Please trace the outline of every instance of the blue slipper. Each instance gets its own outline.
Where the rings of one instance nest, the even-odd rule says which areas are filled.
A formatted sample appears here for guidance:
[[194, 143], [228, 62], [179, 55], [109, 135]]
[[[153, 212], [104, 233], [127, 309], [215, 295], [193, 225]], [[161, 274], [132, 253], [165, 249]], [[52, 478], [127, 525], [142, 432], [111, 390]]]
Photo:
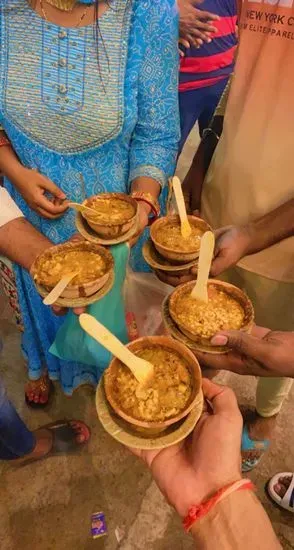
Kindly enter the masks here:
[[266, 440], [252, 440], [249, 435], [248, 429], [246, 425], [244, 425], [242, 434], [241, 451], [250, 452], [258, 451], [261, 453], [259, 457], [251, 459], [249, 458], [242, 458], [242, 473], [249, 472], [257, 466], [263, 455], [268, 449], [270, 444], [270, 440], [264, 439]]

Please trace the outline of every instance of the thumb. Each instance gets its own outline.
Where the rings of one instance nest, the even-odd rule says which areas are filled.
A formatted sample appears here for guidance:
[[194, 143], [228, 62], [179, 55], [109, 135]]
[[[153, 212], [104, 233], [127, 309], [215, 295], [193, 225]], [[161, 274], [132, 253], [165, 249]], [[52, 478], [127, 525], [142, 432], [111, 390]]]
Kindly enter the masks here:
[[210, 380], [203, 378], [202, 382], [202, 386], [204, 397], [211, 403], [213, 407], [214, 413], [218, 414], [223, 413], [229, 413], [232, 415], [236, 415], [236, 419], [240, 414], [236, 397], [233, 391], [228, 387], [216, 384]]
[[269, 361], [269, 348], [270, 344], [269, 342], [251, 335], [245, 332], [232, 330], [233, 331], [222, 331], [215, 335], [211, 340], [211, 345], [220, 346], [226, 345], [239, 353], [247, 356], [248, 357], [265, 364]]
[[211, 265], [210, 274], [214, 277], [215, 277], [219, 275], [224, 271], [230, 267], [230, 263], [223, 252], [221, 250], [213, 260]]
[[55, 184], [50, 180], [49, 179], [44, 177], [42, 184], [43, 189], [44, 189], [49, 192], [54, 196], [59, 199], [64, 200], [66, 197], [65, 193]]

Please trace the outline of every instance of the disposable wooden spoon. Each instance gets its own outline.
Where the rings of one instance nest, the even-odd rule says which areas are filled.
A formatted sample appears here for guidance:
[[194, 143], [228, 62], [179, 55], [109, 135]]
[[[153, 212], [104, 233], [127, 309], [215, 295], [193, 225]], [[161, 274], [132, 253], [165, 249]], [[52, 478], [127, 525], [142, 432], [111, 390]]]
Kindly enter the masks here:
[[188, 219], [186, 209], [181, 183], [178, 177], [172, 177], [172, 183], [176, 201], [181, 223], [181, 231], [182, 237], [186, 239], [190, 236], [192, 231]]
[[85, 212], [92, 215], [97, 215], [97, 211], [82, 204], [73, 202], [69, 202], [71, 203], [68, 203], [68, 207], [75, 209], [77, 211], [82, 213]]
[[56, 285], [44, 299], [43, 301], [44, 305], [53, 305], [58, 299], [61, 295], [64, 290], [71, 281], [78, 273], [79, 272], [72, 272], [65, 274], [61, 279]]
[[207, 284], [212, 261], [213, 257], [215, 241], [214, 235], [210, 230], [203, 235], [201, 239], [199, 260], [198, 265], [198, 269], [197, 280], [191, 294], [192, 297], [204, 303], [208, 303], [208, 297]]
[[147, 361], [140, 358], [135, 355], [126, 347], [105, 327], [92, 316], [88, 314], [81, 314], [79, 317], [79, 321], [82, 328], [93, 338], [129, 368], [140, 384], [147, 385], [153, 377], [154, 369], [153, 365]]

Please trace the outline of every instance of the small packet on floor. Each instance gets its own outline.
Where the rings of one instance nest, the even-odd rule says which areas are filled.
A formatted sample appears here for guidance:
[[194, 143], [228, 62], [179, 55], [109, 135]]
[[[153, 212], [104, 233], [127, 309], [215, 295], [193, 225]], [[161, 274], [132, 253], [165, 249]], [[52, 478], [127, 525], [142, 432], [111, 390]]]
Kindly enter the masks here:
[[92, 536], [94, 539], [107, 535], [107, 528], [106, 523], [105, 516], [103, 512], [98, 512], [100, 513], [96, 513], [92, 514], [91, 519], [91, 532]]

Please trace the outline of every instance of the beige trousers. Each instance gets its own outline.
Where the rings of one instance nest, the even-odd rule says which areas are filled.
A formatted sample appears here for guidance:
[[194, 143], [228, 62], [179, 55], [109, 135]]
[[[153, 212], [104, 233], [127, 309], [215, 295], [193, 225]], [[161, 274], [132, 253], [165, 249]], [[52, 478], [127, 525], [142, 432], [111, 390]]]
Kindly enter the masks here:
[[[248, 295], [252, 301], [255, 309], [255, 320], [256, 324], [273, 330], [290, 331], [294, 331], [294, 284], [281, 282], [269, 279], [243, 269], [239, 267], [234, 267], [221, 276], [222, 279], [235, 285], [244, 290]], [[269, 417], [279, 413], [284, 400], [287, 396], [291, 388], [292, 380], [285, 378], [260, 378], [258, 382], [256, 398], [256, 409], [259, 414], [264, 417]]]

